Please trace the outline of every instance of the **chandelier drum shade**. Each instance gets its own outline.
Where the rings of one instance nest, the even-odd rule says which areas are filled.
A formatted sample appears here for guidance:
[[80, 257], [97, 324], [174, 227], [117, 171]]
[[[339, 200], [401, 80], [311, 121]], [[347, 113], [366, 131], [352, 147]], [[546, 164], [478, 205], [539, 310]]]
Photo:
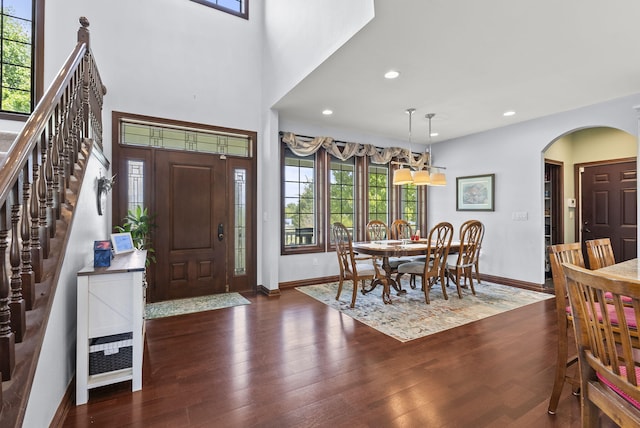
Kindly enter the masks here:
[[431, 121], [436, 113], [429, 113], [424, 116], [428, 119], [428, 141], [429, 151], [420, 157], [420, 159], [426, 159], [426, 164], [421, 162], [417, 163], [413, 162], [413, 156], [411, 148], [412, 117], [416, 110], [412, 108], [405, 110], [409, 115], [409, 163], [403, 162], [393, 162], [401, 167], [394, 171], [393, 180], [393, 185], [399, 185], [412, 184], [418, 186], [428, 185], [433, 186], [446, 186], [446, 175], [441, 171], [447, 168], [431, 165]]

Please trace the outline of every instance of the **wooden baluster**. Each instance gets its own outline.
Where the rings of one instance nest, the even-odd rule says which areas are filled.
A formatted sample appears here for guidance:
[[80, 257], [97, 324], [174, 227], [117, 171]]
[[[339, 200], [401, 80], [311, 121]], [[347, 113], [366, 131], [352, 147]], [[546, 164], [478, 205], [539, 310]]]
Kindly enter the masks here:
[[61, 185], [59, 177], [60, 160], [58, 146], [60, 143], [60, 134], [58, 128], [52, 139], [49, 151], [50, 166], [47, 166], [47, 176], [49, 187], [47, 197], [47, 204], [51, 211], [51, 222], [48, 223], [51, 238], [55, 237], [55, 230], [56, 222], [60, 217], [60, 189]]
[[13, 188], [11, 194], [11, 241], [9, 253], [9, 259], [11, 267], [11, 278], [10, 283], [11, 293], [9, 305], [11, 314], [11, 328], [15, 335], [15, 343], [22, 343], [26, 331], [26, 306], [22, 294], [22, 281], [20, 273], [20, 269], [21, 255], [19, 241], [18, 225], [20, 218], [20, 211], [21, 207], [19, 203], [21, 194], [22, 183], [19, 178]]
[[31, 187], [30, 212], [31, 220], [31, 261], [34, 274], [34, 281], [37, 283], [42, 281], [43, 271], [43, 250], [40, 243], [39, 211], [40, 212], [38, 193], [39, 181], [38, 147], [36, 147], [32, 156], [33, 160], [32, 172], [33, 176]]
[[[25, 307], [27, 311], [32, 310], [35, 300], [35, 277], [31, 262], [32, 258], [31, 238], [30, 227], [30, 193], [31, 185], [29, 181], [30, 166], [28, 161], [23, 170], [23, 198], [21, 220], [20, 224], [21, 228], [22, 252], [21, 251], [22, 268], [21, 275], [23, 296], [25, 303]], [[32, 158], [29, 162], [33, 162]]]
[[77, 85], [77, 78], [74, 89], [74, 96], [73, 100], [71, 104], [72, 110], [71, 108], [72, 124], [70, 134], [73, 147], [72, 151], [73, 157], [73, 161], [70, 166], [70, 173], [72, 176], [75, 172], [74, 165], [78, 163], [79, 159], [80, 145], [79, 129], [79, 125], [80, 115], [78, 114], [80, 98], [79, 95], [79, 91]]
[[70, 187], [70, 182], [72, 162], [72, 157], [71, 150], [72, 144], [69, 129], [69, 112], [67, 112], [64, 123], [60, 148], [62, 149], [61, 154], [61, 159], [63, 160], [61, 163], [60, 176], [62, 184], [61, 188], [60, 199], [61, 205], [68, 206], [68, 202], [66, 196], [66, 192]]
[[64, 181], [62, 172], [64, 160], [60, 153], [60, 147], [63, 143], [61, 135], [61, 130], [59, 130], [54, 139], [54, 142], [52, 146], [52, 157], [53, 187], [52, 191], [53, 195], [53, 211], [54, 219], [58, 220], [61, 216], [61, 208], [64, 198]]
[[56, 220], [54, 210], [54, 179], [53, 168], [52, 153], [55, 151], [53, 147], [53, 140], [51, 141], [45, 160], [46, 193], [45, 214], [45, 225], [48, 237], [50, 239], [55, 237]]
[[9, 298], [10, 284], [7, 276], [6, 263], [6, 256], [8, 229], [7, 218], [7, 203], [5, 202], [0, 209], [0, 372], [2, 372], [2, 380], [5, 381], [11, 380], [15, 366], [15, 336], [11, 327], [11, 314], [9, 306]]
[[47, 180], [44, 172], [46, 160], [43, 156], [43, 164], [40, 165], [40, 171], [38, 183], [39, 216], [39, 241], [41, 245], [43, 258], [45, 259], [49, 257], [49, 236], [47, 228], [47, 185]]

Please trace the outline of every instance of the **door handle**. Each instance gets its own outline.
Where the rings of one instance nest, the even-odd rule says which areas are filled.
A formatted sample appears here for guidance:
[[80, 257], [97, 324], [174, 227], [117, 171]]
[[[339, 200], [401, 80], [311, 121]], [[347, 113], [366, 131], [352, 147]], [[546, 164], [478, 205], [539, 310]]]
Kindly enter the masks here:
[[587, 226], [589, 222], [587, 221], [585, 221], [584, 224], [583, 231], [587, 233], [591, 233], [591, 231]]
[[218, 226], [218, 240], [221, 241], [224, 239], [224, 227], [222, 223], [221, 222]]

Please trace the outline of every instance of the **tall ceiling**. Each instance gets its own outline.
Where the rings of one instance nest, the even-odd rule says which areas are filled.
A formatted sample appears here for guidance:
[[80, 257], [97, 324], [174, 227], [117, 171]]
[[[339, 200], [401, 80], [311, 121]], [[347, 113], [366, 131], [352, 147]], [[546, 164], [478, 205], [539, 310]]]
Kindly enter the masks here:
[[[409, 124], [405, 109], [414, 108], [412, 139], [416, 144], [428, 142], [426, 113], [436, 113], [432, 125], [434, 143], [573, 109], [640, 92], [640, 2], [636, 0], [549, 0], [527, 1], [499, 0], [376, 0], [374, 19], [301, 82], [275, 105], [282, 117], [311, 124], [345, 129], [392, 139], [407, 140]], [[394, 80], [384, 79], [383, 74], [391, 69], [399, 71], [401, 76]], [[323, 109], [332, 109], [332, 116], [322, 116]], [[502, 114], [510, 109], [517, 113], [507, 118]]]

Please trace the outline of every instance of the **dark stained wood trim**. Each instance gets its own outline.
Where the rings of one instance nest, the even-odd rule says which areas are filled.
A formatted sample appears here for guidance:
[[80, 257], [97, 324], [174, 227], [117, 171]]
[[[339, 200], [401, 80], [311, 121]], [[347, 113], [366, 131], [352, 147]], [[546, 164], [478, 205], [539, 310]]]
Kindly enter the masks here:
[[75, 375], [73, 379], [68, 386], [63, 396], [59, 406], [56, 411], [50, 424], [50, 428], [57, 428], [62, 427], [67, 416], [71, 410], [74, 406], [75, 398]]
[[258, 285], [257, 288], [257, 293], [265, 295], [268, 297], [277, 297], [281, 295], [280, 289], [272, 290], [271, 290], [267, 288], [263, 285]]
[[545, 288], [544, 284], [540, 284], [523, 281], [507, 278], [489, 275], [482, 274], [480, 276], [481, 280], [485, 280], [488, 282], [515, 287], [518, 288], [547, 293], [554, 294], [553, 289]]
[[294, 288], [300, 286], [304, 286], [311, 285], [320, 284], [339, 281], [339, 276], [329, 276], [327, 277], [319, 277], [293, 281], [287, 282], [283, 282], [279, 283], [279, 289], [285, 289]]

